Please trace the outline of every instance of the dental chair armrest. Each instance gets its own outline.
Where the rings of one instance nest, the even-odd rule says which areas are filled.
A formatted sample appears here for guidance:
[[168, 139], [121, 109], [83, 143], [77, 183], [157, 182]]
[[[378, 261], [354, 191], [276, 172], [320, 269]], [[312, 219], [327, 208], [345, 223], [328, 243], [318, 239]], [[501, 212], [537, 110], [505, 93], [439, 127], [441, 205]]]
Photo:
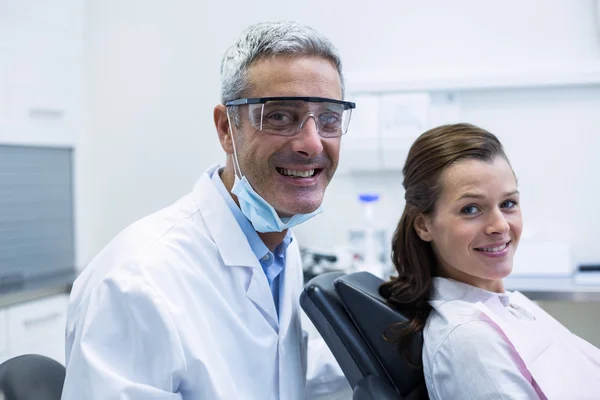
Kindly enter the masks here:
[[402, 400], [402, 397], [382, 379], [376, 376], [371, 375], [363, 378], [357, 383], [354, 389], [352, 400]]

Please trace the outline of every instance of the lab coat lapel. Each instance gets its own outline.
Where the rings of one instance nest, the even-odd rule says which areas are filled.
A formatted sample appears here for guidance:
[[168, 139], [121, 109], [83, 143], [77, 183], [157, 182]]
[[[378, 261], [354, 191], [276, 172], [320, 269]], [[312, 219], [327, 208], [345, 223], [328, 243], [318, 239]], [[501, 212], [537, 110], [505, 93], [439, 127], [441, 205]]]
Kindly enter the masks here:
[[212, 172], [221, 167], [217, 165], [210, 168], [204, 173], [194, 187], [194, 197], [199, 206], [199, 210], [218, 249], [224, 264], [230, 267], [243, 267], [244, 273], [249, 275], [248, 283], [246, 289], [246, 296], [252, 301], [274, 330], [278, 331], [278, 323], [277, 314], [267, 279], [260, 264], [250, 246], [247, 239], [225, 201], [213, 183], [211, 178]]
[[257, 307], [271, 326], [275, 332], [279, 331], [277, 313], [270, 288], [265, 274], [261, 270], [255, 269], [252, 271], [254, 272], [247, 290], [246, 295]]
[[299, 296], [303, 281], [301, 260], [296, 239], [294, 239], [286, 251], [286, 264], [281, 274], [279, 319], [280, 323], [279, 335], [281, 344], [279, 376], [280, 394], [281, 399], [299, 400], [305, 398], [304, 394], [307, 362], [307, 345], [308, 337], [303, 336], [300, 324], [299, 309]]

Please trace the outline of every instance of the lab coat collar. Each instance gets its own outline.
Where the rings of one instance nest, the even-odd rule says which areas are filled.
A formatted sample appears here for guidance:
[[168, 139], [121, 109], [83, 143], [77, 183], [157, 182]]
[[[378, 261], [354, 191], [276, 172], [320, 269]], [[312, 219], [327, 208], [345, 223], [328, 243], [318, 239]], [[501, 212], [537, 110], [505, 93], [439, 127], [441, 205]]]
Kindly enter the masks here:
[[228, 191], [220, 177], [220, 172], [223, 168], [217, 168], [212, 173], [212, 181], [217, 190], [224, 199], [227, 205], [247, 239], [251, 248], [257, 259], [261, 259], [270, 252], [269, 250], [257, 233], [249, 220], [247, 219], [233, 199], [231, 195]]
[[278, 322], [277, 313], [266, 275], [265, 275], [259, 262], [251, 248], [246, 237], [225, 201], [213, 183], [211, 177], [213, 172], [223, 166], [216, 165], [211, 167], [203, 174], [194, 187], [193, 196], [198, 205], [201, 214], [206, 224], [208, 230], [217, 247], [224, 264], [230, 267], [245, 267], [250, 268], [251, 279], [246, 290], [246, 295], [257, 306], [273, 328], [278, 331]]
[[216, 165], [209, 168], [201, 177], [196, 184], [193, 191], [193, 196], [199, 207], [200, 212], [214, 241], [218, 248], [225, 265], [230, 266], [242, 266], [256, 268], [261, 268], [260, 264], [248, 243], [248, 241], [239, 225], [219, 192], [211, 180], [211, 176], [214, 171], [222, 166]]

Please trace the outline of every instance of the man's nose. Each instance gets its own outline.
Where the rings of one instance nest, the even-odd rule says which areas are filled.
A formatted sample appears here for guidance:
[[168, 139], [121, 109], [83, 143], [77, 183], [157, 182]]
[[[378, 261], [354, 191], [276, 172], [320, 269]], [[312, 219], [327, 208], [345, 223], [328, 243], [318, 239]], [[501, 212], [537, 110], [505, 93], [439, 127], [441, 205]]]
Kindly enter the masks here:
[[305, 157], [310, 158], [318, 156], [323, 150], [322, 139], [318, 131], [318, 124], [316, 118], [313, 114], [308, 114], [301, 123], [296, 134], [293, 138], [292, 145], [292, 149], [296, 152], [301, 154]]

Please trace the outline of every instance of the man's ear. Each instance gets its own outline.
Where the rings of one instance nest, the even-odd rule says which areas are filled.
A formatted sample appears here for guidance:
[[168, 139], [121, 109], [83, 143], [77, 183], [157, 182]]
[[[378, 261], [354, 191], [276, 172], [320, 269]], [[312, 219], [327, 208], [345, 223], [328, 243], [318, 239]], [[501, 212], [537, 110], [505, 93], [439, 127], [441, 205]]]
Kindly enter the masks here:
[[423, 241], [430, 242], [433, 238], [431, 226], [431, 222], [430, 217], [423, 214], [419, 214], [415, 219], [414, 228], [417, 234]]
[[214, 122], [219, 139], [221, 145], [226, 154], [233, 154], [233, 145], [229, 123], [229, 120], [227, 114], [227, 110], [225, 106], [221, 104], [215, 106], [213, 113]]

